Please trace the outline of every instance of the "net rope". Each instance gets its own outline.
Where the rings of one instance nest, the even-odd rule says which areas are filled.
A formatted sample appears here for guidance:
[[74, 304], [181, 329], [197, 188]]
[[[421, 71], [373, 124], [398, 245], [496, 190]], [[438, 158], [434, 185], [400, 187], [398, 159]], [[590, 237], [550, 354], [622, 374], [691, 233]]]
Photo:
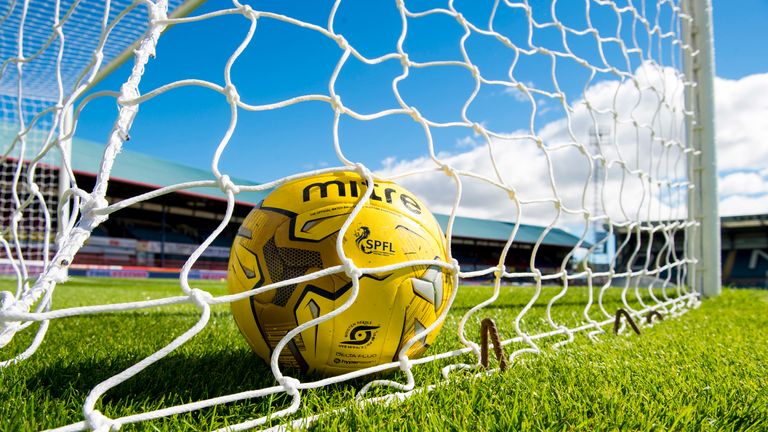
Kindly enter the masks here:
[[[445, 381], [496, 372], [480, 368], [480, 345], [465, 333], [466, 324], [499, 298], [503, 283], [532, 279], [536, 290], [514, 320], [515, 336], [501, 341], [502, 346], [524, 344], [508, 354], [511, 367], [526, 353], [541, 353], [541, 341], [552, 340], [551, 350], [569, 344], [581, 331], [597, 341], [615, 319], [603, 302], [606, 292], [622, 278], [621, 303], [631, 316], [639, 319], [652, 310], [676, 317], [699, 304], [698, 287], [686, 285], [686, 273], [695, 270], [696, 259], [687, 249], [685, 240], [698, 226], [685, 209], [691, 185], [687, 170], [697, 153], [686, 141], [686, 122], [695, 121], [692, 111], [683, 105], [684, 93], [696, 87], [680, 70], [683, 58], [696, 55], [681, 36], [681, 21], [690, 20], [679, 1], [638, 2], [584, 1], [586, 25], [574, 29], [557, 16], [558, 0], [551, 1], [549, 20], [540, 20], [529, 2], [495, 1], [487, 23], [468, 18], [450, 0], [445, 7], [416, 11], [402, 0], [395, 1], [402, 28], [394, 51], [369, 59], [337, 30], [336, 16], [344, 1], [335, 1], [324, 26], [278, 13], [259, 10], [235, 0], [223, 10], [170, 19], [168, 1], [109, 2], [99, 19], [97, 43], [83, 49], [75, 37], [65, 38], [65, 21], [72, 18], [80, 2], [69, 2], [69, 10], [57, 0], [51, 14], [53, 25], [24, 27], [33, 18], [22, 15], [14, 30], [20, 41], [27, 32], [38, 32], [47, 45], [23, 48], [3, 59], [2, 84], [11, 94], [15, 127], [2, 160], [28, 160], [11, 172], [11, 200], [6, 204], [0, 242], [17, 281], [16, 292], [2, 292], [0, 315], [0, 347], [7, 345], [16, 333], [40, 321], [37, 336], [24, 352], [0, 364], [6, 368], [32, 355], [43, 341], [48, 323], [53, 319], [191, 304], [199, 308], [199, 320], [166, 346], [94, 387], [83, 403], [84, 420], [56, 430], [116, 430], [125, 425], [242, 400], [285, 393], [291, 401], [270, 414], [228, 427], [232, 431], [257, 427], [300, 410], [303, 391], [395, 369], [403, 371], [405, 380], [375, 379], [359, 389], [357, 404], [387, 403], [444, 385], [417, 383], [412, 370], [421, 364], [472, 354], [472, 363], [454, 363], [442, 369]], [[343, 264], [234, 295], [214, 296], [190, 282], [189, 275], [198, 259], [230, 222], [238, 193], [267, 191], [288, 181], [337, 170], [353, 170], [370, 182], [382, 178], [404, 182], [427, 175], [439, 176], [451, 192], [446, 237], [448, 261], [411, 261], [379, 268], [363, 268], [346, 256], [340, 240], [374, 189], [368, 188], [340, 230], [335, 250]], [[345, 274], [353, 283], [348, 300], [336, 309], [291, 330], [275, 347], [270, 364], [276, 385], [117, 418], [108, 418], [95, 408], [105, 393], [161, 360], [203, 330], [211, 318], [211, 307], [333, 274]], [[341, 375], [307, 382], [285, 374], [278, 364], [279, 353], [295, 335], [343, 312], [356, 300], [361, 276], [422, 265], [439, 266], [451, 274], [455, 285], [492, 276], [487, 299], [469, 309], [455, 326], [462, 347], [412, 360], [404, 353], [446, 318], [450, 305], [435, 322], [404, 344], [396, 361]], [[227, 209], [218, 226], [194, 251], [181, 269], [179, 296], [147, 301], [54, 309], [51, 300], [55, 286], [67, 279], [67, 269], [92, 232], [111, 215], [130, 206], [179, 191], [216, 188], [226, 196]], [[216, 148], [210, 165], [214, 179], [175, 184], [110, 204], [106, 198], [111, 173], [141, 105], [190, 85], [219, 93], [230, 107], [230, 121]], [[303, 172], [256, 185], [237, 184], [221, 167], [221, 160], [236, 129], [240, 111], [269, 111], [312, 102], [326, 104], [333, 113], [332, 136], [338, 166]], [[339, 46], [339, 59], [329, 79], [327, 94], [306, 94], [271, 103], [252, 103], [240, 94], [231, 70], [266, 20], [316, 33]], [[145, 69], [151, 68], [158, 42], [169, 26], [191, 26], [223, 16], [237, 16], [249, 24], [248, 32], [226, 62], [220, 83], [195, 78], [177, 80], [142, 93], [139, 88]], [[484, 184], [507, 197], [514, 210], [508, 217], [515, 223], [496, 266], [463, 270], [451, 251], [455, 218], [463, 208], [467, 182]], [[72, 173], [71, 162], [62, 145], [75, 134], [82, 108], [98, 97], [115, 97], [119, 108], [92, 191], [80, 189], [72, 179], [59, 200], [41, 191], [49, 185], [39, 167], [49, 155], [59, 155], [61, 169]], [[408, 170], [374, 170], [350, 156], [339, 127], [343, 118], [368, 122], [399, 115], [421, 127], [428, 157]], [[460, 121], [436, 121], [411, 104], [398, 86], [414, 71], [456, 67], [469, 73], [474, 84], [461, 109]], [[396, 62], [402, 70], [390, 85], [398, 107], [373, 112], [359, 112], [345, 104], [336, 89], [337, 80], [352, 58], [368, 66]], [[128, 17], [144, 17], [144, 35], [125, 38], [136, 41], [130, 74], [118, 92], [84, 93], [102, 66], [108, 34], [121, 23], [135, 25]], [[412, 25], [431, 16], [453, 19], [463, 33], [458, 44], [462, 59], [415, 61], [404, 48]], [[470, 113], [484, 86], [494, 86], [521, 98], [532, 106], [527, 127], [512, 133], [490, 127]], [[511, 182], [499, 157], [499, 147], [511, 143], [531, 149], [546, 160], [546, 193], [538, 196]], [[543, 205], [552, 208], [553, 216], [531, 249], [527, 271], [517, 271], [504, 266], [528, 209]], [[472, 170], [437, 149], [433, 135], [436, 130], [458, 128], [481, 141], [487, 170]], [[488, 79], [473, 61], [466, 41], [473, 35], [489, 36], [503, 45], [515, 58], [505, 79]], [[536, 261], [545, 238], [558, 226], [576, 220], [584, 227], [576, 245], [556, 268], [541, 268]], [[43, 244], [49, 249], [56, 218], [61, 220], [54, 254], [46, 251], [33, 260], [21, 245], [25, 234], [18, 221], [36, 205], [42, 209]], [[563, 196], [554, 158], [574, 150], [589, 169], [575, 197]], [[579, 324], [563, 323], [551, 313], [575, 281], [586, 281], [589, 296]], [[517, 78], [515, 65], [519, 59], [537, 56], [550, 61], [552, 91]], [[549, 331], [528, 334], [523, 321], [549, 282], [563, 287], [545, 306]], [[537, 112], [552, 104], [561, 106], [567, 139], [557, 141], [537, 126]], [[573, 62], [588, 72], [583, 91], [574, 97], [559, 86], [558, 63]], [[496, 19], [505, 11], [521, 12], [526, 18], [528, 37], [522, 43], [495, 29]], [[594, 128], [607, 121], [614, 133], [590, 146], [573, 126], [581, 109], [586, 111]], [[613, 259], [602, 269], [593, 268], [589, 258], [614, 235], [618, 238]], [[568, 46], [571, 37], [591, 37], [597, 49], [595, 60], [582, 57]], [[603, 29], [590, 20], [590, 7], [612, 12], [618, 25]], [[591, 207], [588, 187], [596, 172], [603, 187], [597, 214]], [[548, 31], [561, 35], [562, 43], [555, 47], [538, 44], [534, 34]], [[27, 71], [28, 59], [47, 55], [54, 68]], [[591, 89], [603, 82], [612, 97], [606, 106], [593, 99]], [[596, 223], [606, 226], [609, 236], [590, 244], [588, 228]], [[69, 72], [62, 59], [78, 50], [87, 61]], [[20, 101], [43, 95], [54, 100], [25, 112]], [[26, 140], [40, 130], [48, 133], [29, 158]], [[307, 426], [325, 414], [321, 413], [272, 428]], [[637, 99], [630, 109], [621, 108], [616, 101], [628, 90]], [[619, 178], [618, 201], [606, 191], [610, 175]], [[45, 71], [52, 71], [56, 85], [33, 83]], [[375, 387], [391, 387], [392, 393], [382, 397], [365, 397]], [[578, 249], [587, 249], [577, 270], [568, 267]], [[34, 276], [28, 271], [34, 260], [42, 269]], [[610, 48], [619, 51], [618, 61], [604, 52]], [[626, 264], [619, 268], [616, 256], [627, 256]], [[15, 6], [28, 10], [31, 1], [25, 0]], [[71, 124], [63, 116], [71, 107]], [[458, 290], [446, 301], [452, 306]], [[627, 146], [625, 135], [635, 136]]]

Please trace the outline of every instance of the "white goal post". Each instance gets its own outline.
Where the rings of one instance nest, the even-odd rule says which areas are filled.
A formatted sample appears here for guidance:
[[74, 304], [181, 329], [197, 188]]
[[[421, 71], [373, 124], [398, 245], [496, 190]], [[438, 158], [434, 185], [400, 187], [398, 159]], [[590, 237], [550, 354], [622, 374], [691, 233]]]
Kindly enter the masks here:
[[[712, 22], [710, 0], [634, 0], [431, 2], [429, 7], [403, 0], [377, 2], [375, 12], [337, 0], [321, 12], [242, 1], [122, 0], [13, 0], [0, 7], [0, 134], [2, 195], [0, 199], [0, 270], [10, 278], [0, 289], [0, 367], [10, 370], [44, 344], [51, 319], [193, 304], [199, 309], [199, 321], [168, 345], [94, 387], [83, 402], [83, 420], [60, 430], [104, 430], [246, 399], [285, 394], [291, 402], [260, 417], [241, 421], [227, 430], [243, 430], [296, 414], [302, 405], [302, 391], [363, 377], [369, 378], [356, 399], [361, 404], [396, 401], [441, 384], [416, 381], [412, 370], [433, 361], [451, 361], [442, 371], [446, 381], [483, 373], [480, 340], [464, 330], [496, 302], [503, 290], [531, 290], [527, 303], [519, 308], [508, 337], [500, 341], [513, 368], [519, 357], [572, 343], [579, 334], [598, 340], [620, 317], [603, 299], [610, 290], [620, 290], [622, 312], [653, 326], [650, 313], [678, 316], [720, 292], [719, 231], [714, 123]], [[361, 276], [379, 272], [348, 259], [339, 246], [341, 265], [235, 295], [213, 296], [189, 279], [200, 257], [229, 224], [240, 193], [268, 191], [292, 179], [340, 170], [355, 170], [371, 184], [378, 178], [399, 182], [421, 197], [434, 212], [446, 214], [445, 237], [449, 260], [430, 262], [449, 271], [457, 284], [488, 283], [487, 297], [442, 328], [457, 335], [460, 345], [413, 360], [401, 352], [396, 361], [338, 376], [312, 381], [278, 366], [279, 351], [293, 336], [347, 309], [357, 293], [334, 311], [295, 328], [278, 345], [270, 363], [275, 385], [111, 419], [95, 408], [109, 390], [143, 372], [206, 328], [212, 307], [332, 273], [358, 283]], [[95, 229], [131, 206], [179, 192], [205, 193], [213, 189], [226, 196], [226, 211], [180, 269], [178, 297], [57, 309], [52, 296]], [[155, 133], [201, 108], [181, 94], [192, 89], [224, 106], [226, 122], [211, 114], [205, 127], [220, 134], [191, 150], [210, 154], [210, 177], [166, 186], [120, 201], [109, 195], [110, 175], [121, 162], [122, 146], [135, 134], [150, 147]], [[298, 164], [277, 175], [251, 179], [260, 185], [233, 182], [234, 159], [264, 160], [264, 153], [293, 152], [302, 143], [241, 136], [255, 131], [248, 124], [312, 127], [317, 118], [333, 163]], [[72, 165], [77, 137], [98, 124], [88, 118], [88, 109], [106, 98], [118, 106], [109, 131], [101, 141], [103, 152], [92, 188], [79, 188]], [[492, 259], [459, 257], [459, 217], [501, 220], [510, 230]], [[223, 53], [217, 72], [162, 61], [181, 52]], [[563, 317], [556, 313], [559, 300], [576, 291], [586, 294], [581, 317]], [[537, 324], [525, 321], [547, 285], [560, 286], [546, 304], [545, 319]], [[554, 264], [543, 251], [553, 237], [569, 231], [574, 239]], [[269, 71], [290, 59], [301, 58], [302, 73], [276, 78]], [[7, 355], [17, 333], [37, 331], [28, 346]], [[184, 113], [160, 119], [142, 112], [155, 106]], [[388, 135], [409, 144], [390, 147], [399, 154], [382, 153]], [[372, 386], [392, 389], [387, 397], [365, 398]], [[162, 51], [168, 44], [190, 44], [189, 51]], [[400, 369], [403, 381], [374, 374]], [[306, 427], [322, 413], [291, 422]], [[525, 265], [510, 265], [511, 256], [523, 253]], [[315, 42], [318, 48], [301, 51], [305, 39]], [[434, 324], [413, 336], [416, 341], [434, 329]], [[356, 205], [359, 210], [370, 197], [370, 189]], [[212, 37], [211, 27], [221, 32], [221, 42]], [[398, 269], [424, 263], [402, 262]], [[438, 321], [452, 313], [449, 306]]]
[[693, 21], [684, 21], [686, 41], [698, 55], [686, 58], [685, 67], [687, 72], [697, 84], [695, 91], [691, 90], [687, 95], [687, 104], [695, 113], [695, 121], [688, 120], [688, 135], [694, 149], [700, 152], [700, 157], [694, 159], [690, 165], [690, 177], [694, 187], [689, 196], [689, 212], [693, 212], [692, 218], [700, 224], [697, 233], [689, 238], [691, 248], [700, 263], [694, 264], [689, 274], [689, 284], [699, 287], [704, 296], [716, 296], [720, 294], [721, 286], [721, 268], [720, 223], [718, 208], [718, 183], [714, 115], [714, 56], [711, 1], [694, 1], [686, 3], [686, 13], [693, 17]]

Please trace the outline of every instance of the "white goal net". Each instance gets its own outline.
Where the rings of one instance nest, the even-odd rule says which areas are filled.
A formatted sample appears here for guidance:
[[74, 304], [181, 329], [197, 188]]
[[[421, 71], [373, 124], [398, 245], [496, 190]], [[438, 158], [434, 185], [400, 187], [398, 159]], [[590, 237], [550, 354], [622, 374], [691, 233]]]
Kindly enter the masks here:
[[[1, 142], [0, 265], [15, 283], [0, 293], [0, 348], [10, 346], [19, 332], [37, 331], [28, 348], [0, 360], [6, 369], [31, 356], [43, 342], [50, 319], [192, 305], [200, 309], [197, 323], [164, 347], [94, 387], [83, 403], [83, 420], [63, 430], [106, 429], [242, 400], [284, 394], [289, 402], [257, 418], [245, 418], [230, 431], [255, 427], [299, 412], [304, 391], [367, 376], [369, 382], [358, 391], [358, 403], [389, 401], [434, 388], [438, 382], [419, 382], [413, 370], [440, 361], [446, 381], [488, 372], [480, 364], [480, 338], [465, 328], [476, 327], [504, 290], [530, 289], [530, 296], [500, 333], [511, 367], [525, 354], [564, 346], [580, 335], [599, 340], [618, 319], [616, 308], [603, 301], [608, 292], [620, 292], [621, 308], [630, 318], [651, 326], [650, 312], [673, 317], [699, 304], [700, 290], [691, 276], [699, 259], [689, 247], [700, 225], [692, 209], [693, 171], [701, 154], [688, 132], [699, 122], [693, 96], [699, 85], [689, 69], [699, 53], [687, 33], [698, 24], [686, 0], [452, 1], [319, 2], [311, 7], [234, 0], [203, 3], [159, 0], [13, 0], [0, 5], [0, 136]], [[393, 180], [406, 186], [445, 218], [449, 260], [435, 263], [450, 272], [459, 284], [488, 284], [486, 296], [461, 314], [446, 308], [442, 333], [457, 333], [455, 347], [414, 360], [401, 353], [398, 361], [316, 381], [281, 369], [273, 355], [274, 385], [117, 418], [107, 417], [96, 408], [106, 393], [157, 363], [205, 329], [214, 307], [278, 288], [274, 283], [237, 295], [213, 296], [188, 278], [201, 256], [229, 224], [240, 193], [268, 191], [289, 180], [337, 170], [354, 170], [370, 181]], [[181, 268], [178, 297], [57, 309], [52, 300], [57, 285], [66, 282], [69, 267], [94, 230], [129, 207], [182, 191], [203, 192], [215, 189], [226, 195], [227, 210]], [[110, 173], [121, 164], [121, 150], [129, 139], [146, 149], [189, 136], [182, 131], [201, 121], [201, 142], [173, 148], [181, 160], [194, 164], [189, 152], [207, 155], [211, 177], [168, 186], [122, 200], [109, 199]], [[93, 188], [79, 188], [70, 160], [71, 140], [98, 122], [86, 113], [105, 98], [117, 107], [101, 140], [103, 152]], [[504, 221], [511, 229], [493, 259], [455, 256], [457, 216]], [[284, 283], [304, 283], [332, 271], [353, 281], [378, 271], [340, 256], [341, 267], [296, 277]], [[548, 239], [567, 231], [575, 239], [555, 263], [545, 250]], [[579, 316], [557, 315], [558, 301], [578, 291], [583, 299]], [[252, 160], [255, 185], [236, 184], [233, 172], [242, 160]], [[541, 325], [532, 324], [531, 312], [547, 285], [559, 286], [546, 302]], [[355, 296], [341, 307], [296, 329], [286, 339], [344, 310]], [[317, 144], [298, 143], [297, 128], [317, 135]], [[294, 157], [297, 161], [280, 173], [269, 161]], [[371, 388], [388, 387], [389, 393], [370, 398]], [[386, 370], [401, 370], [397, 378], [372, 375]], [[294, 426], [307, 425], [317, 417], [293, 418]], [[526, 226], [541, 227], [532, 238], [523, 238]], [[509, 257], [525, 253], [521, 265], [511, 265]], [[199, 66], [200, 61], [216, 65], [216, 72]], [[422, 338], [434, 325], [413, 337]]]

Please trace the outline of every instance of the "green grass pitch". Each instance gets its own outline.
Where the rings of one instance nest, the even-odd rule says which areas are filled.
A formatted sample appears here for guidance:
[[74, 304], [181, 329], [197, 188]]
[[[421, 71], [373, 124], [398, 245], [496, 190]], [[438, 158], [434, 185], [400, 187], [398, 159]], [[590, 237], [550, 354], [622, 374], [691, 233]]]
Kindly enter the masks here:
[[[508, 371], [480, 379], [460, 378], [465, 373], [456, 371], [455, 380], [428, 393], [417, 394], [404, 403], [350, 409], [343, 413], [327, 416], [313, 426], [314, 430], [641, 430], [768, 430], [768, 290], [724, 290], [723, 295], [676, 319], [667, 319], [637, 335], [621, 336], [605, 333], [596, 344], [580, 333], [573, 343], [554, 351], [550, 346], [563, 337], [541, 342], [543, 355], [524, 355]], [[199, 311], [192, 304], [161, 308], [54, 320], [43, 345], [32, 358], [0, 371], [0, 431], [28, 431], [61, 426], [82, 420], [81, 405], [91, 388], [170, 342], [198, 319]], [[225, 305], [215, 307], [208, 327], [190, 342], [134, 378], [107, 393], [96, 407], [113, 418], [207, 398], [275, 385], [269, 369], [246, 345]], [[157, 298], [180, 294], [176, 281], [75, 279], [57, 288], [53, 301], [56, 308]], [[207, 430], [245, 421], [285, 407], [289, 400], [284, 394], [272, 397], [242, 401], [150, 422], [124, 425], [121, 430]], [[532, 287], [503, 287], [501, 297], [469, 323], [467, 334], [477, 341], [480, 318], [494, 317], [504, 338], [514, 336], [512, 321], [534, 292]], [[364, 379], [302, 393], [302, 407], [296, 417], [348, 406]], [[435, 353], [460, 346], [454, 329], [461, 314], [491, 294], [489, 287], [463, 286], [436, 344], [427, 353]], [[572, 287], [553, 309], [554, 320], [567, 325], [579, 324], [587, 296], [585, 288]], [[557, 287], [545, 288], [541, 297], [522, 324], [528, 333], [551, 330], [544, 318], [547, 301], [561, 290]], [[471, 355], [415, 367], [416, 376], [421, 385], [440, 382], [440, 368], [455, 361], [473, 362]], [[23, 349], [33, 336], [28, 329], [1, 351], [3, 361]], [[192, 285], [220, 295], [227, 291], [223, 283], [196, 282]], [[609, 291], [607, 309], [620, 308], [620, 290]], [[0, 289], [11, 289], [13, 281], [0, 281]], [[400, 372], [388, 376], [402, 379]], [[507, 346], [507, 353], [520, 346]], [[596, 305], [592, 317], [599, 317]]]

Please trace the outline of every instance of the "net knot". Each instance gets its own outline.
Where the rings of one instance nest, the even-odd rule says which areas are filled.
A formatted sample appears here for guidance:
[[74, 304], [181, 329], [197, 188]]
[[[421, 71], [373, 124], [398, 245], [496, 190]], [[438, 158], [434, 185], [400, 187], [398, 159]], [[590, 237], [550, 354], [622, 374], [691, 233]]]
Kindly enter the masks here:
[[232, 182], [228, 175], [223, 175], [218, 178], [219, 188], [226, 194], [231, 191], [233, 194], [237, 194], [240, 192], [240, 188]]
[[399, 358], [399, 364], [400, 368], [402, 371], [406, 371], [412, 368], [411, 362], [408, 356], [403, 356]]
[[343, 268], [347, 276], [348, 276], [352, 279], [359, 279], [363, 274], [362, 270], [357, 267], [354, 263], [354, 261], [346, 257], [343, 262]]
[[456, 13], [455, 18], [459, 24], [463, 27], [467, 27], [467, 21], [463, 15], [464, 14], [459, 13]]
[[240, 103], [240, 97], [238, 92], [236, 86], [230, 83], [224, 87], [224, 92], [226, 96], [228, 103], [232, 105], [236, 105]]
[[285, 392], [290, 396], [294, 396], [298, 395], [298, 387], [301, 383], [299, 380], [291, 377], [282, 376], [278, 378], [279, 384], [283, 387]]
[[190, 290], [188, 295], [195, 301], [195, 303], [201, 306], [208, 303], [213, 297], [210, 293], [204, 290], [199, 289], [195, 288], [195, 289]]
[[370, 176], [372, 176], [372, 174], [370, 171], [364, 164], [360, 163], [356, 163], [354, 164], [355, 168], [360, 175], [362, 177], [366, 178]]
[[503, 277], [504, 273], [506, 270], [506, 268], [504, 264], [499, 264], [493, 274], [495, 278], [499, 278]]
[[136, 105], [136, 99], [138, 98], [138, 94], [134, 94], [134, 92], [130, 92], [132, 94], [122, 93], [117, 97], [116, 101], [119, 106], [129, 107], [130, 106]]
[[349, 48], [349, 44], [345, 38], [341, 35], [335, 35], [335, 40], [338, 45], [342, 50], [347, 51]]
[[354, 164], [355, 169], [359, 174], [362, 179], [367, 182], [367, 178], [371, 178], [375, 184], [375, 179], [373, 179], [373, 173], [363, 164], [358, 162]]
[[81, 211], [84, 216], [93, 217], [96, 211], [107, 207], [109, 204], [105, 197], [89, 195], [82, 205]]
[[451, 267], [452, 265], [451, 272], [454, 274], [459, 274], [461, 269], [460, 268], [460, 264], [458, 260], [454, 258], [451, 258], [450, 261]]
[[447, 176], [454, 177], [456, 176], [456, 172], [454, 168], [451, 165], [447, 164], [443, 164], [440, 168]]
[[422, 116], [417, 108], [411, 105], [408, 109], [408, 114], [416, 121], [420, 123], [421, 123], [425, 122]]
[[259, 18], [259, 14], [255, 13], [253, 9], [249, 4], [239, 6], [243, 15], [248, 16], [255, 18]]
[[404, 68], [409, 66], [410, 62], [408, 54], [404, 52], [400, 56], [400, 62], [401, 64]]
[[540, 282], [542, 277], [542, 275], [541, 270], [535, 267], [531, 270], [534, 274], [534, 279], [538, 282]]
[[96, 410], [89, 413], [85, 412], [86, 422], [88, 427], [94, 431], [101, 432], [118, 431], [122, 425], [120, 423], [103, 415], [100, 411]]
[[476, 65], [472, 65], [471, 70], [472, 76], [477, 80], [479, 80], [481, 77], [480, 71], [478, 67]]
[[343, 104], [340, 96], [336, 94], [334, 94], [331, 99], [330, 104], [331, 102], [331, 108], [335, 111], [341, 111], [343, 106]]
[[28, 186], [30, 194], [35, 195], [37, 195], [38, 194], [40, 190], [38, 185], [35, 183], [29, 183]]

